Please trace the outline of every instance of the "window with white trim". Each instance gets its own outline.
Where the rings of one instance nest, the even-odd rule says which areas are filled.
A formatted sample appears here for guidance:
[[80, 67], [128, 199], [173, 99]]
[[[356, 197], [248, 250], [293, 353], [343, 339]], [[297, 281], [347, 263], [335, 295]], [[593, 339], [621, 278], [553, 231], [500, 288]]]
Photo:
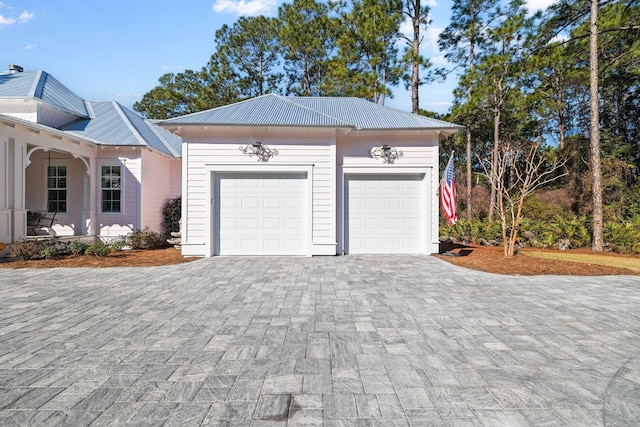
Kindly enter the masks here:
[[47, 168], [47, 211], [52, 212], [67, 213], [67, 166], [62, 166], [58, 165], [54, 166], [49, 165]]
[[123, 210], [121, 204], [122, 198], [122, 166], [101, 166], [101, 185], [102, 207], [101, 211], [104, 213], [119, 213]]

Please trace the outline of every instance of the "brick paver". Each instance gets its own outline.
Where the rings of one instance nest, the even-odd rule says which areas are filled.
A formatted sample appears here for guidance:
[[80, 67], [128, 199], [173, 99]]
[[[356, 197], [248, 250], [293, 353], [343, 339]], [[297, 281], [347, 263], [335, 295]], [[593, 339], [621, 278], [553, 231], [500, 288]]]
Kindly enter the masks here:
[[638, 425], [640, 419], [640, 280], [636, 277], [521, 277], [492, 275], [459, 268], [427, 256], [349, 256], [308, 258], [212, 258], [170, 267], [107, 269], [0, 270], [0, 425], [298, 426], [557, 425]]

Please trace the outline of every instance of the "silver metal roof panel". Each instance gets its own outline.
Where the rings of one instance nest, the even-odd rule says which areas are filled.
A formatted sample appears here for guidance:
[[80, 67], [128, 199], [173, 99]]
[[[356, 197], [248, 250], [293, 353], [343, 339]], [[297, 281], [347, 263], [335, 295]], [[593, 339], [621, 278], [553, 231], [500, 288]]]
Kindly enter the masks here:
[[288, 97], [292, 102], [302, 105], [352, 124], [357, 130], [410, 129], [447, 129], [460, 128], [461, 126], [435, 119], [383, 106], [363, 99], [352, 97]]
[[80, 117], [88, 117], [88, 113], [82, 99], [49, 74], [43, 71], [34, 71], [9, 74], [0, 74], [0, 97], [27, 98], [36, 98], [72, 113]]
[[162, 152], [173, 157], [180, 157], [181, 151], [174, 148], [178, 137], [174, 135], [170, 142], [162, 135], [160, 128], [157, 133], [149, 127], [157, 125], [145, 122], [141, 117], [116, 102], [110, 101], [85, 101], [91, 113], [91, 119], [78, 120], [62, 127], [62, 130], [93, 140], [102, 145], [113, 146], [146, 146]]
[[336, 118], [292, 102], [286, 97], [270, 94], [209, 110], [162, 121], [161, 124], [210, 124], [234, 126], [298, 126], [321, 127], [351, 127], [350, 125]]
[[162, 121], [159, 125], [210, 125], [243, 126], [297, 126], [320, 127], [344, 127], [360, 130], [447, 129], [458, 129], [462, 126], [378, 105], [366, 100], [350, 97], [286, 97], [270, 94], [218, 108]]

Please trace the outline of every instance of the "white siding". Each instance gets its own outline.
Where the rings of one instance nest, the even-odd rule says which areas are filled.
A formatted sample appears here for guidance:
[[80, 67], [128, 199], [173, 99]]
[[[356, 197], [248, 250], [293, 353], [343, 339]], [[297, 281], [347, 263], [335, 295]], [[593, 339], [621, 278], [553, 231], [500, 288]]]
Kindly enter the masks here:
[[187, 144], [183, 144], [183, 167], [186, 168], [185, 184], [186, 193], [183, 193], [183, 210], [187, 213], [183, 221], [183, 245], [204, 245], [211, 236], [207, 235], [211, 225], [211, 218], [207, 218], [207, 204], [211, 202], [211, 195], [207, 194], [207, 187], [210, 177], [207, 172], [207, 165], [257, 165], [257, 160], [242, 153], [239, 148], [259, 140], [271, 148], [279, 150], [279, 155], [272, 157], [265, 165], [312, 165], [312, 217], [311, 222], [312, 244], [335, 244], [336, 240], [334, 231], [335, 217], [335, 201], [332, 195], [332, 189], [335, 184], [335, 176], [332, 172], [331, 146], [333, 142], [333, 130], [289, 130], [285, 129], [269, 130], [242, 129], [236, 130], [223, 130], [212, 128], [206, 133], [181, 135]]
[[417, 132], [405, 131], [403, 132], [355, 132], [337, 137], [338, 161], [341, 166], [371, 166], [382, 165], [384, 161], [373, 159], [370, 155], [370, 149], [386, 144], [403, 152], [404, 156], [394, 162], [394, 166], [402, 167], [409, 166], [432, 166], [437, 163], [438, 147], [438, 136], [435, 131], [425, 131]]
[[37, 105], [35, 100], [26, 101], [22, 99], [0, 99], [0, 114], [1, 114], [37, 123]]

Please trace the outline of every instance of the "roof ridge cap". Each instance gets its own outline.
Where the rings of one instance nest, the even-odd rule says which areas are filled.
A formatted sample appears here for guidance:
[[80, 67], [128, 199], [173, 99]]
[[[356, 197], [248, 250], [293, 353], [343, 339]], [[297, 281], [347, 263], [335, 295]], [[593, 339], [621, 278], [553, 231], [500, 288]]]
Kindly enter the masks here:
[[111, 103], [114, 107], [121, 118], [127, 127], [137, 140], [145, 146], [150, 146], [131, 122], [122, 109], [122, 106], [116, 101], [111, 101]]
[[[337, 121], [348, 125], [354, 128], [359, 129], [354, 123], [351, 123], [331, 115], [322, 112], [314, 109], [297, 103], [289, 98], [297, 98], [294, 96], [291, 97], [287, 96], [287, 97], [275, 94], [277, 96], [289, 103], [294, 104], [298, 107], [311, 111], [319, 115], [330, 118]], [[306, 97], [309, 98], [322, 98], [320, 97]]]
[[173, 156], [174, 158], [178, 158], [180, 157], [177, 153], [169, 144], [165, 139], [158, 131], [155, 127], [155, 123], [150, 122], [149, 119], [144, 119], [145, 118], [142, 119], [145, 124], [158, 138], [161, 142], [169, 151]]
[[88, 120], [89, 119], [94, 119], [96, 116], [90, 101], [85, 99], [83, 99], [84, 104], [86, 109], [89, 114]]
[[42, 70], [36, 70], [36, 77], [27, 95], [38, 99], [42, 99], [40, 98], [44, 84], [45, 76], [47, 73]]

